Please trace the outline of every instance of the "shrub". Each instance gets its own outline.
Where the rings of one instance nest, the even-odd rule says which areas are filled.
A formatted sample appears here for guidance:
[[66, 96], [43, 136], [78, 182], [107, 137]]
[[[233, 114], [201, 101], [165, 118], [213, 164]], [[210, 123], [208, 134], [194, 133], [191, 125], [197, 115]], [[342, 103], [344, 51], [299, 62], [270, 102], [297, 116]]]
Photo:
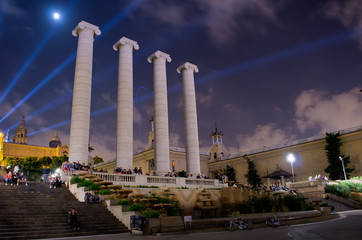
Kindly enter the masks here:
[[142, 211], [146, 208], [141, 204], [139, 203], [135, 203], [133, 204], [126, 210], [131, 211]]
[[92, 191], [93, 190], [99, 190], [100, 186], [97, 184], [93, 183], [93, 184], [89, 186], [88, 190]]
[[160, 188], [157, 186], [151, 186], [139, 185], [138, 188]]
[[108, 189], [102, 189], [104, 190], [101, 190], [100, 189], [99, 194], [103, 195], [107, 195], [110, 194], [110, 190]]
[[170, 216], [179, 216], [181, 211], [182, 211], [182, 209], [179, 203], [177, 202], [173, 202], [172, 205], [172, 207], [168, 209], [167, 210], [167, 214]]
[[350, 194], [353, 188], [356, 192], [362, 192], [362, 184], [358, 183], [348, 182], [341, 182], [337, 185], [328, 185], [325, 187], [325, 191], [340, 196], [347, 198], [349, 198]]
[[308, 201], [305, 206], [306, 210], [314, 210], [315, 209], [314, 204], [312, 201]]
[[274, 202], [272, 198], [266, 195], [263, 195], [261, 198], [262, 205], [263, 205], [265, 213], [266, 212], [272, 212], [273, 210], [273, 208]]
[[92, 185], [93, 183], [93, 181], [89, 180], [82, 180], [79, 184], [79, 186], [84, 187], [88, 187]]
[[142, 212], [142, 215], [146, 218], [158, 218], [160, 214], [157, 210], [150, 210]]
[[318, 205], [321, 207], [329, 207], [329, 203], [327, 202], [322, 202]]
[[131, 203], [127, 200], [119, 200], [117, 203], [117, 205], [128, 205]]
[[300, 211], [302, 208], [303, 199], [298, 195], [294, 195], [288, 194], [286, 195], [284, 195], [283, 200], [284, 204], [287, 206], [290, 211]]
[[75, 176], [76, 177], [72, 177], [71, 179], [71, 183], [73, 184], [76, 184], [82, 182], [82, 178], [81, 180], [80, 178]]
[[186, 171], [182, 170], [183, 171], [178, 172], [178, 176], [181, 177], [187, 177], [187, 175]]
[[255, 213], [259, 213], [263, 212], [263, 203], [261, 198], [256, 197], [252, 197], [250, 200], [251, 207], [252, 205]]

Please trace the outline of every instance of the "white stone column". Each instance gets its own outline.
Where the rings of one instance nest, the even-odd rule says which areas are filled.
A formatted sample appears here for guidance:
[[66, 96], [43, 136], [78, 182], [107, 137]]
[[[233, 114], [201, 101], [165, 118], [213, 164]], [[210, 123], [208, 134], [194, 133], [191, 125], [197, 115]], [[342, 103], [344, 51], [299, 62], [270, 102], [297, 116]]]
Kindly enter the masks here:
[[187, 173], [196, 176], [200, 173], [200, 159], [199, 148], [198, 125], [197, 116], [196, 99], [195, 92], [194, 73], [199, 71], [196, 65], [187, 62], [177, 68], [177, 73], [182, 73], [183, 91], [184, 122], [185, 139], [186, 155], [186, 168]]
[[119, 50], [118, 82], [117, 118], [117, 139], [116, 166], [128, 169], [133, 169], [133, 50], [138, 50], [139, 48], [138, 43], [125, 37], [123, 37], [112, 46], [115, 51]]
[[90, 117], [91, 89], [92, 74], [93, 44], [94, 38], [102, 33], [101, 32], [98, 27], [84, 21], [81, 21], [72, 32], [73, 36], [79, 36], [78, 43], [74, 81], [73, 97], [71, 121], [70, 132], [70, 141], [69, 158], [70, 162], [88, 163], [88, 149], [89, 139]]
[[169, 55], [160, 51], [157, 51], [148, 58], [148, 62], [154, 63], [154, 120], [155, 148], [155, 173], [160, 176], [164, 176], [168, 172], [170, 171], [169, 154], [169, 137], [168, 114], [167, 85], [166, 78], [166, 61], [171, 63], [171, 59]]

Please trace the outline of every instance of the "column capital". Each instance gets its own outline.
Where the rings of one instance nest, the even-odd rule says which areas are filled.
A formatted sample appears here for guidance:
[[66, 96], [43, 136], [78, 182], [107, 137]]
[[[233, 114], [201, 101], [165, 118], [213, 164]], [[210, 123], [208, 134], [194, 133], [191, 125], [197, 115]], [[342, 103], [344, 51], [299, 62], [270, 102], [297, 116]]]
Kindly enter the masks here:
[[79, 30], [84, 30], [82, 29], [88, 28], [94, 31], [94, 37], [100, 35], [101, 33], [101, 32], [98, 26], [94, 25], [84, 21], [79, 22], [78, 24], [72, 32], [73, 36], [78, 36]]
[[136, 41], [130, 39], [125, 37], [122, 37], [121, 39], [116, 42], [113, 46], [113, 49], [116, 51], [120, 49], [118, 48], [122, 45], [126, 45], [127, 44], [131, 45], [134, 50], [138, 50], [139, 48], [139, 46]]
[[152, 63], [154, 58], [166, 58], [164, 59], [168, 62], [172, 62], [171, 61], [170, 55], [165, 53], [158, 50], [157, 51], [150, 56], [149, 56], [147, 60], [148, 60], [149, 63]]
[[197, 66], [197, 65], [192, 64], [188, 62], [185, 63], [181, 65], [177, 68], [177, 72], [180, 73], [184, 70], [190, 69], [194, 70], [192, 71], [198, 73], [199, 71], [198, 67]]

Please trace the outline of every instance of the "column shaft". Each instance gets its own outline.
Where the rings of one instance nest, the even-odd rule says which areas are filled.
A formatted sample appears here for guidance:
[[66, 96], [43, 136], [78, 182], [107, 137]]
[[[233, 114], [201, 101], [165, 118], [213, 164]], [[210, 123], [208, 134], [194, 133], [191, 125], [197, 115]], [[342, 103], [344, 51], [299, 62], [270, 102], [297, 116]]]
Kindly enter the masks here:
[[197, 66], [186, 62], [178, 68], [178, 72], [182, 71], [183, 93], [184, 117], [185, 145], [186, 149], [186, 165], [187, 173], [194, 176], [200, 174], [200, 159], [199, 148], [198, 125], [197, 117], [196, 100], [195, 92], [194, 75], [194, 71], [198, 72]]
[[113, 46], [114, 50], [119, 50], [118, 82], [117, 118], [117, 143], [116, 162], [117, 166], [127, 169], [133, 169], [133, 49], [139, 49], [137, 43], [127, 38], [123, 37]]
[[70, 141], [69, 160], [72, 162], [88, 163], [88, 150], [89, 138], [90, 116], [91, 90], [92, 72], [93, 44], [95, 35], [100, 35], [100, 31], [97, 26], [81, 21], [73, 32], [74, 37], [79, 35], [75, 70], [72, 110], [70, 133]]
[[166, 61], [170, 62], [171, 60], [167, 54], [158, 51], [152, 55], [148, 58], [149, 62], [153, 61], [154, 65], [154, 123], [155, 145], [155, 170], [156, 174], [161, 176], [165, 174], [170, 171], [169, 150], [169, 137], [168, 114], [167, 85], [166, 74]]

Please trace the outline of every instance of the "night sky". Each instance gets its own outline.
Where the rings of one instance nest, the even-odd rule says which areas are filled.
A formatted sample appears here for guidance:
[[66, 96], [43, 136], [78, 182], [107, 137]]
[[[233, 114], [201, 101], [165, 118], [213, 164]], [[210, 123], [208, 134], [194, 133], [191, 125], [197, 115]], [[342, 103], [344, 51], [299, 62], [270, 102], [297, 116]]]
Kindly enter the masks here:
[[[201, 151], [208, 152], [211, 144], [210, 134], [216, 126], [224, 133], [224, 143], [230, 153], [250, 150], [362, 125], [362, 96], [361, 90], [362, 62], [362, 4], [360, 0], [330, 1], [302, 0], [142, 0], [125, 1], [117, 0], [31, 0], [0, 0], [0, 119], [0, 131], [5, 132], [9, 129], [9, 138], [13, 138], [21, 117], [25, 114], [29, 137], [29, 144], [46, 146], [57, 128], [63, 144], [69, 144], [70, 121], [76, 52], [78, 39], [70, 33], [82, 19], [100, 27], [102, 34], [96, 38], [94, 43], [90, 143], [96, 150], [91, 154], [100, 156], [107, 160], [115, 157], [116, 133], [117, 74], [118, 54], [111, 47], [122, 35], [138, 42], [140, 49], [134, 52], [134, 97], [138, 96], [139, 116], [136, 103], [134, 109], [134, 150], [140, 149], [140, 129], [141, 133], [141, 148], [145, 147], [150, 129], [149, 120], [153, 114], [153, 65], [147, 62], [147, 57], [157, 50], [170, 54], [173, 62], [167, 63], [170, 145], [176, 147], [184, 147], [184, 141], [181, 74], [176, 73], [177, 67], [187, 61], [197, 65], [201, 72], [195, 74], [200, 145]], [[60, 12], [60, 20], [54, 20], [52, 12]]]

